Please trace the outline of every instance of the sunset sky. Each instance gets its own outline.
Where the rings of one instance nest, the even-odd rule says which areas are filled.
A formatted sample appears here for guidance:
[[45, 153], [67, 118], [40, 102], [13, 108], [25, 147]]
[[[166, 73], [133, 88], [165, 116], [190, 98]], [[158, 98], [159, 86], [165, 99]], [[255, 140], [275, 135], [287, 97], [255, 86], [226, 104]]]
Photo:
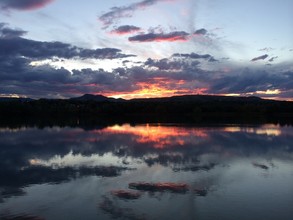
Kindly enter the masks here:
[[86, 93], [103, 95], [119, 98], [156, 97], [191, 94], [236, 95], [247, 96], [254, 95], [266, 98], [293, 100], [293, 0], [248, 0], [244, 1], [224, 0], [90, 0], [77, 1], [67, 0], [0, 0], [0, 96], [43, 98], [65, 98], [81, 96]]

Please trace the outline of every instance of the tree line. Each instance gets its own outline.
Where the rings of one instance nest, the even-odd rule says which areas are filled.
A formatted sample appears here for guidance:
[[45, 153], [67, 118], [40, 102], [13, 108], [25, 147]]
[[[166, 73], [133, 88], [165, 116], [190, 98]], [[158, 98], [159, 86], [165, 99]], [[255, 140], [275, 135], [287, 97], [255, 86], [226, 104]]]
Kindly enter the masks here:
[[226, 100], [203, 100], [197, 101], [181, 100], [147, 100], [111, 101], [75, 100], [68, 99], [64, 100], [60, 100], [40, 99], [41, 100], [23, 101], [11, 101], [0, 102], [0, 119], [18, 117], [45, 117], [49, 118], [80, 117], [103, 118], [115, 118], [118, 120], [128, 119], [129, 120], [138, 118], [151, 120], [153, 118], [165, 120], [172, 119], [177, 120], [184, 119], [191, 120], [189, 119], [197, 120], [204, 119], [208, 120], [225, 119], [242, 120], [240, 119], [251, 120], [265, 120], [272, 119], [288, 121], [292, 121], [293, 115], [293, 102], [266, 100], [244, 100], [240, 99]]

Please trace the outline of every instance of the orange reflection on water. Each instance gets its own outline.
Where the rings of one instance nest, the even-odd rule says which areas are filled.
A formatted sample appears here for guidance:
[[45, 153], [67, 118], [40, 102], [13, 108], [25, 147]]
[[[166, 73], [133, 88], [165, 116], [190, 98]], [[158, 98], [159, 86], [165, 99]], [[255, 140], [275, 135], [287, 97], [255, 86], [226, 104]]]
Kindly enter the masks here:
[[183, 146], [190, 138], [194, 137], [207, 138], [208, 136], [205, 130], [201, 128], [183, 128], [183, 127], [152, 125], [146, 124], [148, 125], [142, 125], [133, 127], [133, 126], [128, 125], [108, 127], [105, 131], [106, 132], [114, 133], [119, 134], [130, 134], [134, 136], [135, 140], [139, 143], [152, 143], [154, 148], [164, 148], [171, 145], [178, 145]]
[[280, 128], [275, 125], [271, 124], [267, 124], [260, 127], [228, 127], [224, 128], [224, 131], [229, 132], [241, 132], [252, 133], [260, 135], [275, 136], [280, 136], [282, 133]]

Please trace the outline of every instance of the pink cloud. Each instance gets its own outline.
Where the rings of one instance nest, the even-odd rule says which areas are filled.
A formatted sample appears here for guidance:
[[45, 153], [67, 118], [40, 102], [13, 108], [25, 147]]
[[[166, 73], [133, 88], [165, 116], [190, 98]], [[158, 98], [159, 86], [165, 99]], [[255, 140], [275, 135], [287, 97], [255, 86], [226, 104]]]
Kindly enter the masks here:
[[268, 56], [268, 54], [267, 54], [257, 57], [254, 58], [250, 61], [254, 62], [259, 60], [263, 60], [267, 58]]
[[119, 26], [119, 27], [111, 31], [112, 34], [122, 35], [129, 34], [137, 32], [141, 30], [141, 28], [135, 26], [129, 25], [122, 25], [124, 26]]
[[183, 31], [173, 31], [175, 32], [165, 33], [154, 33], [142, 34], [131, 37], [128, 38], [129, 41], [134, 42], [169, 42], [182, 41], [184, 42], [189, 40], [190, 36], [189, 34]]
[[106, 28], [113, 24], [118, 20], [122, 18], [128, 17], [132, 17], [132, 16], [136, 10], [141, 10], [151, 6], [160, 2], [172, 2], [177, 0], [144, 0], [142, 1], [125, 6], [117, 7], [112, 7], [110, 11], [103, 14], [99, 17], [99, 19], [103, 24], [105, 27]]
[[2, 9], [6, 9], [7, 10], [11, 9], [20, 10], [33, 10], [41, 8], [54, 1], [55, 0], [0, 0], [0, 5]]

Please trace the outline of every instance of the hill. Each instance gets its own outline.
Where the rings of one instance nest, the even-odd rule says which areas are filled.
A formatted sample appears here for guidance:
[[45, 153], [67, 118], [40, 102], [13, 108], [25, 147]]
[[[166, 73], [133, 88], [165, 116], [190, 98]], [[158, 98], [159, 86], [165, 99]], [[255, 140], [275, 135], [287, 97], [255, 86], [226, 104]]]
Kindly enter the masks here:
[[207, 95], [184, 95], [180, 96], [165, 97], [159, 98], [144, 98], [128, 100], [131, 102], [256, 102], [264, 100], [260, 98], [255, 96], [243, 97], [223, 96]]
[[5, 97], [0, 97], [0, 102], [27, 102], [32, 101], [35, 99], [27, 98], [19, 98]]
[[88, 94], [84, 94], [84, 95], [79, 97], [71, 98], [68, 100], [77, 101], [94, 101], [99, 102], [112, 101], [116, 100], [113, 98], [109, 98], [102, 95], [96, 95]]
[[120, 122], [130, 119], [144, 119], [145, 122], [156, 120], [159, 121], [171, 121], [176, 118], [178, 122], [184, 118], [185, 121], [200, 120], [206, 121], [208, 120], [229, 119], [232, 123], [239, 119], [274, 121], [293, 121], [293, 102], [285, 101], [279, 101], [262, 99], [257, 97], [234, 97], [222, 96], [200, 95], [188, 95], [159, 98], [137, 99], [127, 100], [110, 98], [100, 95], [94, 95], [86, 94], [82, 96], [68, 99], [43, 99], [35, 100], [13, 99], [0, 102], [0, 118], [27, 117], [47, 117], [45, 118], [60, 117], [65, 118], [70, 116], [74, 118], [87, 117], [104, 119], [105, 118], [115, 118]]

